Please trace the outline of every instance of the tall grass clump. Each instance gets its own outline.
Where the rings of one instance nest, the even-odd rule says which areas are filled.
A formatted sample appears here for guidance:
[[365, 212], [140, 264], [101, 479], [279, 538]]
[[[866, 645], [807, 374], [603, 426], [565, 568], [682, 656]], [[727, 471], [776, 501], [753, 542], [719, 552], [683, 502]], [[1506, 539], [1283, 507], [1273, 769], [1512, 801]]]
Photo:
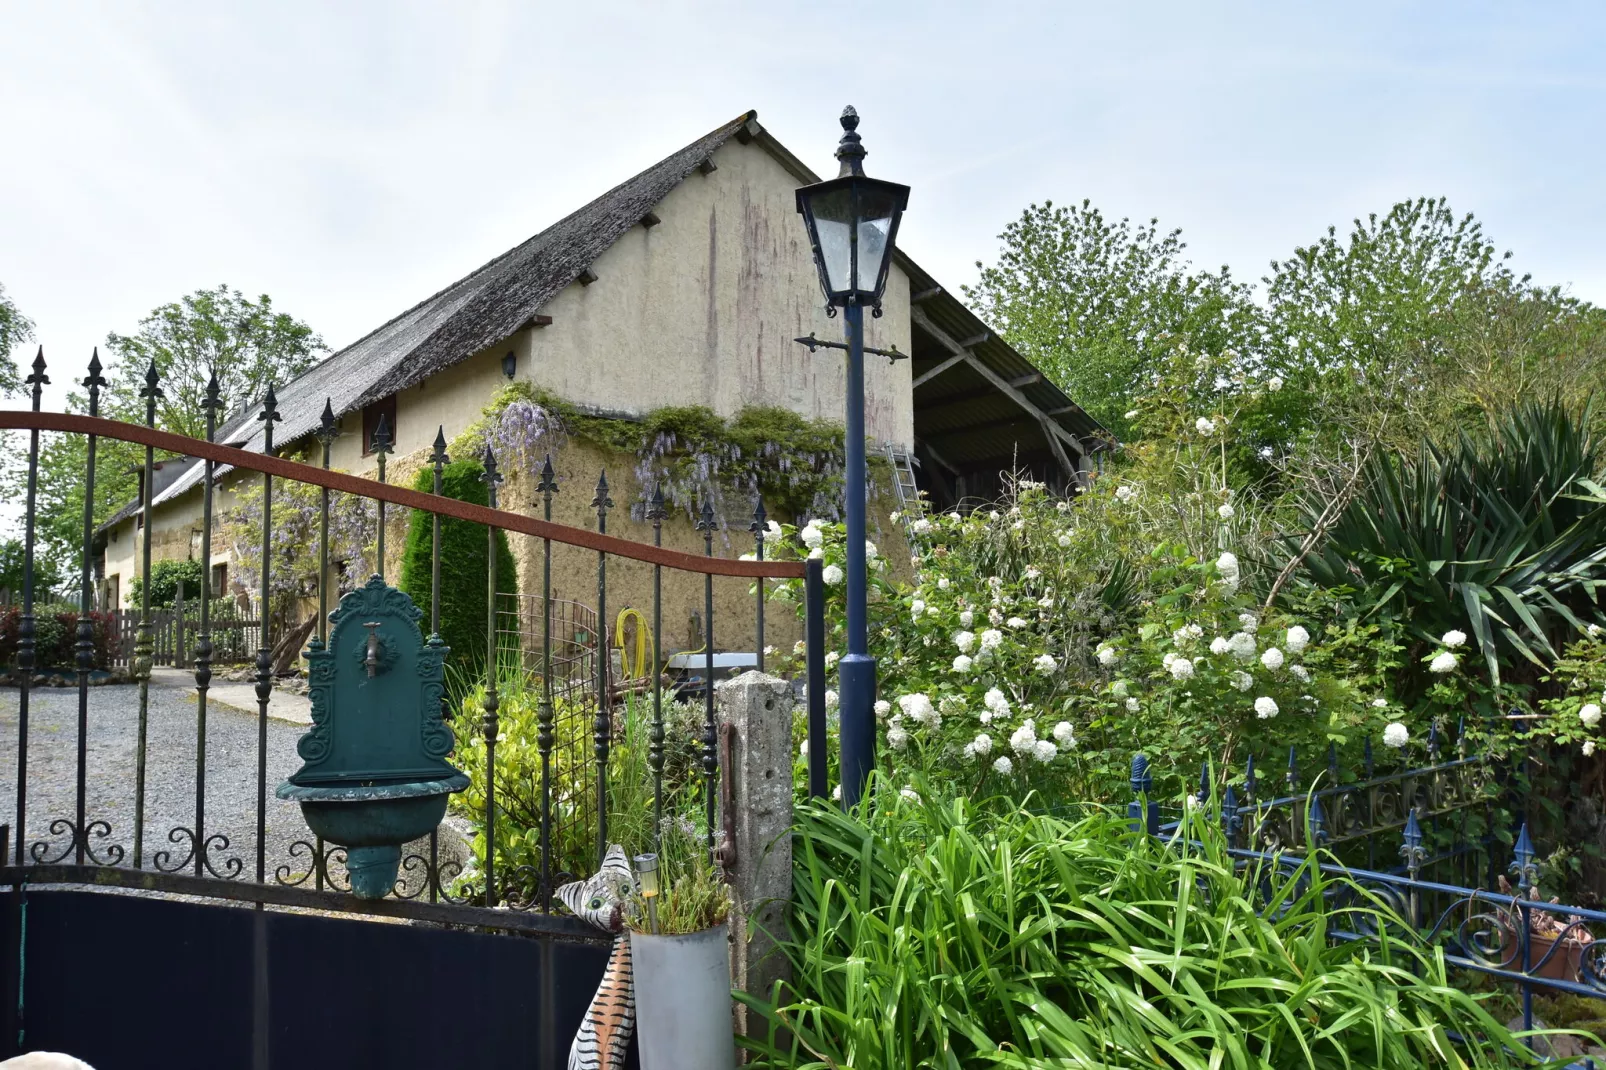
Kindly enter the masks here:
[[[765, 997], [742, 997], [769, 1026], [768, 1039], [751, 1042], [758, 1066], [868, 1070], [989, 1067], [1168, 1068], [1381, 1068], [1530, 1066], [1539, 1062], [1477, 999], [1450, 986], [1441, 956], [1411, 941], [1407, 926], [1377, 900], [1320, 871], [1315, 858], [1291, 859], [1282, 867], [1235, 864], [1215, 826], [1203, 813], [1187, 822], [1185, 846], [1136, 835], [1119, 818], [1103, 813], [1074, 821], [1025, 811], [1005, 802], [922, 801], [918, 791], [881, 791], [867, 813], [845, 814], [821, 805], [802, 810], [796, 841], [790, 980]], [[1362, 919], [1381, 932], [1376, 941], [1334, 941], [1333, 930], [1353, 931]], [[1331, 913], [1324, 904], [1338, 890], [1362, 905]]]

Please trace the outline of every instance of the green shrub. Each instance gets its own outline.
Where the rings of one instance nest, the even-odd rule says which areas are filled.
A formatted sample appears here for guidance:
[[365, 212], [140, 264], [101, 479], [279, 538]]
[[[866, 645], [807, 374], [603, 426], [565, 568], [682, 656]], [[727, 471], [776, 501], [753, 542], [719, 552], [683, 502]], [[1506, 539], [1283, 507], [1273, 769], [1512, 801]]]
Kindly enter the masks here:
[[[156, 608], [169, 608], [175, 604], [179, 582], [183, 584], [186, 602], [200, 599], [204, 578], [199, 560], [168, 560], [153, 563], [150, 570], [151, 587], [150, 591], [151, 605]], [[143, 578], [136, 575], [128, 585], [128, 606], [136, 608], [142, 605]]]
[[[77, 634], [79, 611], [68, 605], [41, 605], [35, 609], [35, 669], [75, 670]], [[21, 610], [17, 607], [9, 607], [0, 612], [0, 671], [9, 671], [15, 666]], [[101, 670], [109, 669], [111, 663], [112, 619], [108, 613], [92, 612], [92, 667]]]
[[[441, 587], [440, 632], [450, 650], [449, 664], [466, 673], [475, 673], [484, 665], [486, 645], [488, 539], [485, 526], [453, 518], [441, 519]], [[422, 624], [428, 630], [432, 603], [433, 514], [416, 509], [411, 514], [398, 583], [423, 613]], [[478, 461], [457, 461], [445, 466], [442, 483], [444, 496], [484, 507], [489, 502], [483, 467]], [[505, 532], [497, 532], [497, 593], [515, 593], [517, 589], [516, 571]], [[415, 480], [415, 489], [427, 492], [433, 490], [433, 471], [425, 468]]]
[[[1122, 819], [1104, 814], [1069, 822], [1001, 804], [921, 800], [917, 789], [881, 792], [868, 814], [844, 814], [826, 805], [803, 810], [794, 846], [792, 982], [778, 984], [771, 998], [740, 996], [774, 1031], [754, 1045], [760, 1067], [885, 1069], [918, 1067], [1257, 1068], [1529, 1067], [1539, 1061], [1473, 997], [1450, 986], [1443, 962], [1379, 901], [1318, 869], [1315, 858], [1290, 859], [1290, 868], [1236, 868], [1212, 816], [1200, 809], [1186, 830], [1198, 843], [1186, 849], [1132, 833]], [[1329, 935], [1365, 924], [1379, 928], [1376, 941], [1333, 941]], [[1334, 892], [1355, 897], [1347, 910], [1329, 907]]]

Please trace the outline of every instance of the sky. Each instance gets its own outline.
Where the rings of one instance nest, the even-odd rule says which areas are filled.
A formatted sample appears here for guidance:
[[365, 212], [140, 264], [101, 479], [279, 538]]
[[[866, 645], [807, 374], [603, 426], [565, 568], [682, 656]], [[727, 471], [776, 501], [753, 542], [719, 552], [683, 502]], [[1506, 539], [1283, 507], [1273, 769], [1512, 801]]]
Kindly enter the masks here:
[[1270, 260], [1404, 198], [1446, 195], [1456, 210], [1474, 212], [1517, 269], [1605, 304], [1606, 3], [1323, 4], [814, 2], [354, 3], [247, 0], [110, 4], [0, 0], [0, 283], [30, 319], [51, 363], [78, 370], [111, 330], [128, 334], [151, 308], [219, 282], [272, 299], [339, 348], [687, 142], [747, 109], [816, 171], [830, 172], [842, 105], [858, 107], [869, 172], [914, 187], [899, 244], [953, 292], [996, 254], [999, 232], [1031, 202], [1090, 200], [1106, 212], [1182, 228], [1193, 263], [1258, 280]]

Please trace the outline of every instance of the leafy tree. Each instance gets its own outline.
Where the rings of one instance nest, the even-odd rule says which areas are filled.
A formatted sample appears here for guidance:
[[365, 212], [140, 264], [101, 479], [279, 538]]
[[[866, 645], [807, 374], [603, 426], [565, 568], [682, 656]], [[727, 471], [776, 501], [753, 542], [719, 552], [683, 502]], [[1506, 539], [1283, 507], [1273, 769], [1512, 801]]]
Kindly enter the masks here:
[[[0, 599], [10, 603], [20, 603], [23, 597], [24, 581], [25, 545], [21, 538], [0, 539]], [[36, 554], [34, 579], [36, 600], [44, 600], [61, 585], [61, 577], [52, 562], [39, 557], [36, 546]]]
[[[100, 409], [101, 416], [144, 423], [143, 375], [151, 360], [156, 361], [163, 393], [155, 418], [158, 428], [195, 437], [205, 437], [205, 413], [201, 405], [209, 375], [216, 369], [226, 406], [255, 397], [270, 379], [281, 382], [311, 367], [325, 346], [307, 324], [274, 310], [267, 294], [253, 302], [226, 286], [199, 291], [154, 310], [132, 335], [109, 334], [107, 344], [112, 356]], [[81, 553], [87, 447], [82, 435], [46, 435], [41, 442], [37, 516], [41, 553], [73, 572]], [[103, 438], [97, 444], [94, 524], [102, 523], [136, 496], [144, 448]], [[26, 482], [25, 457], [14, 454], [0, 481], [0, 490], [15, 501], [21, 498]], [[51, 371], [57, 383], [82, 383], [83, 370], [57, 365]], [[67, 394], [67, 412], [88, 413], [87, 396], [81, 389]]]
[[11, 355], [13, 349], [33, 338], [33, 323], [23, 315], [12, 300], [6, 295], [3, 285], [0, 285], [0, 395], [14, 393], [22, 387], [17, 366]]
[[[440, 633], [451, 651], [450, 662], [460, 667], [483, 666], [486, 652], [486, 591], [489, 554], [485, 526], [453, 518], [442, 518]], [[424, 613], [422, 625], [428, 631], [432, 602], [433, 515], [416, 509], [411, 514], [398, 585]], [[489, 502], [483, 467], [477, 460], [455, 461], [443, 469], [443, 496], [483, 506]], [[517, 592], [516, 571], [505, 532], [497, 533], [497, 591], [506, 593]], [[415, 479], [415, 490], [433, 490], [433, 470], [425, 469]]]
[[133, 335], [108, 334], [107, 345], [114, 357], [107, 411], [123, 419], [144, 420], [144, 401], [140, 395], [148, 366], [154, 361], [164, 395], [157, 405], [157, 424], [163, 429], [197, 438], [205, 436], [205, 414], [202, 405], [209, 377], [216, 371], [226, 408], [259, 397], [270, 383], [282, 383], [311, 367], [325, 349], [322, 339], [306, 324], [273, 309], [271, 298], [264, 293], [254, 302], [223, 284], [212, 290], [201, 290], [153, 310]]
[[1187, 338], [1194, 348], [1212, 352], [1248, 350], [1258, 339], [1258, 315], [1247, 286], [1234, 280], [1226, 266], [1216, 273], [1191, 271], [1180, 230], [1160, 231], [1157, 220], [1139, 226], [1124, 218], [1112, 223], [1085, 199], [1080, 205], [1033, 204], [1000, 235], [1003, 246], [995, 265], [981, 264], [978, 284], [964, 289], [979, 314], [1100, 421], [1122, 438], [1132, 429], [1125, 415], [1153, 375], [1156, 361], [1177, 338]]

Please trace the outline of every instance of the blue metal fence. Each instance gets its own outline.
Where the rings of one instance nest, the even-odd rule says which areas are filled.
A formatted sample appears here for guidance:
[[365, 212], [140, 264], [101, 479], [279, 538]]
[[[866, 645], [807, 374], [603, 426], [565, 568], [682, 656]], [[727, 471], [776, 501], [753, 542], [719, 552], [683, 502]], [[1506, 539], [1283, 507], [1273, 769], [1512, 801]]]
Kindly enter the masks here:
[[[1312, 850], [1322, 852], [1316, 870], [1341, 879], [1325, 890], [1335, 922], [1331, 935], [1336, 940], [1374, 940], [1385, 927], [1392, 939], [1412, 931], [1424, 945], [1441, 949], [1447, 964], [1515, 986], [1521, 997], [1524, 1028], [1534, 1028], [1533, 998], [1536, 989], [1606, 1000], [1606, 912], [1538, 900], [1539, 858], [1524, 820], [1518, 824], [1507, 864], [1485, 864], [1499, 843], [1487, 828], [1472, 843], [1456, 839], [1471, 812], [1491, 819], [1499, 801], [1487, 763], [1460, 750], [1456, 758], [1365, 780], [1260, 800], [1252, 762], [1243, 779], [1214, 783], [1207, 766], [1198, 789], [1183, 805], [1205, 807], [1222, 828], [1231, 854], [1246, 867], [1269, 864], [1290, 872], [1305, 866]], [[1133, 827], [1170, 841], [1178, 839], [1184, 826], [1182, 820], [1162, 821], [1162, 807], [1151, 798], [1152, 784], [1147, 756], [1133, 757], [1128, 815]], [[1477, 881], [1457, 883], [1427, 879], [1434, 865], [1458, 860]]]

